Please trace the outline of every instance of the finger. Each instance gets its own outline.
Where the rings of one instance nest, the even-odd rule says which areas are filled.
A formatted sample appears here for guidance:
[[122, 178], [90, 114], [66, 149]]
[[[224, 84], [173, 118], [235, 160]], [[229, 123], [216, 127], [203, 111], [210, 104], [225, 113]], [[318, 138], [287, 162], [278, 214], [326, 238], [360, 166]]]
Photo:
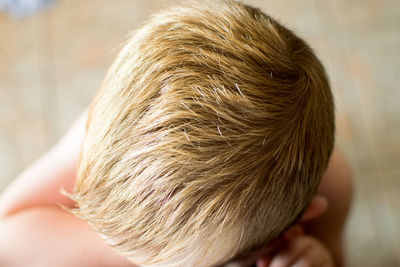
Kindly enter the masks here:
[[225, 264], [224, 267], [245, 267], [254, 265], [255, 263], [260, 264], [256, 267], [263, 266], [268, 267], [271, 261], [271, 255], [275, 254], [276, 252], [281, 250], [287, 243], [291, 239], [303, 233], [303, 230], [301, 226], [298, 225], [291, 228], [283, 234], [276, 238], [267, 245], [258, 249], [252, 251], [247, 254], [238, 257], [234, 259], [230, 262]]
[[271, 257], [269, 256], [264, 256], [257, 260], [256, 266], [259, 267], [267, 267], [269, 266], [271, 261]]
[[312, 246], [309, 250], [305, 251], [304, 258], [308, 259], [309, 262], [312, 263], [312, 267], [318, 267], [333, 266], [333, 260], [330, 254], [330, 253], [325, 250], [318, 247]]
[[287, 237], [283, 235], [270, 242], [268, 245], [252, 251], [247, 254], [238, 257], [234, 259], [230, 262], [225, 264], [224, 267], [244, 267], [251, 266], [255, 264], [262, 264], [260, 265], [268, 267], [271, 260], [271, 255], [275, 253], [281, 249], [285, 245], [287, 241]]
[[271, 262], [270, 267], [288, 267], [295, 262], [298, 257], [299, 259], [300, 255], [303, 255], [308, 250], [312, 247], [312, 242], [306, 238], [302, 236], [293, 239], [288, 245], [288, 247], [274, 256]]
[[273, 258], [271, 262], [270, 267], [289, 267], [292, 262], [294, 262], [299, 255], [300, 253], [293, 251], [282, 251], [274, 257]]
[[290, 266], [293, 267], [313, 267], [317, 265], [312, 265], [310, 261], [306, 258], [302, 257], [298, 259]]

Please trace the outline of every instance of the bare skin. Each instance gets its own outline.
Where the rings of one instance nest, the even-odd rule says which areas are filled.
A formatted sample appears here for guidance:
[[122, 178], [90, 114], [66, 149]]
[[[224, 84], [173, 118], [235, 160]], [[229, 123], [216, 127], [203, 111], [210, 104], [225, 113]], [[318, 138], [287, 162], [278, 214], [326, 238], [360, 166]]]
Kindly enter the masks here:
[[[14, 181], [0, 196], [0, 266], [13, 267], [31, 266], [35, 267], [58, 266], [99, 267], [106, 266], [125, 267], [134, 266], [108, 246], [102, 243], [100, 237], [90, 229], [86, 222], [79, 219], [61, 209], [59, 203], [68, 207], [74, 207], [73, 201], [59, 193], [61, 187], [68, 192], [72, 191], [76, 177], [76, 166], [81, 143], [85, 132], [86, 115], [84, 114], [75, 123], [71, 129], [57, 145], [18, 177]], [[265, 266], [278, 267], [301, 266], [343, 266], [342, 233], [352, 196], [351, 175], [348, 165], [341, 154], [335, 150], [320, 187], [318, 194], [312, 202], [298, 225], [290, 229], [283, 235], [284, 243], [280, 242], [279, 250], [272, 253], [271, 247], [278, 243], [272, 244], [241, 259], [232, 262], [226, 265], [243, 267], [255, 264], [260, 267]]]
[[69, 267], [73, 266], [80, 267], [92, 266], [103, 267], [115, 266], [128, 267], [134, 266], [103, 243], [98, 235], [92, 230], [86, 222], [79, 220], [70, 214], [61, 210], [57, 207], [43, 206], [28, 209], [17, 213], [0, 222], [0, 266], [9, 267], [22, 267], [26, 266], [35, 267], [48, 267], [52, 266], [63, 267]]

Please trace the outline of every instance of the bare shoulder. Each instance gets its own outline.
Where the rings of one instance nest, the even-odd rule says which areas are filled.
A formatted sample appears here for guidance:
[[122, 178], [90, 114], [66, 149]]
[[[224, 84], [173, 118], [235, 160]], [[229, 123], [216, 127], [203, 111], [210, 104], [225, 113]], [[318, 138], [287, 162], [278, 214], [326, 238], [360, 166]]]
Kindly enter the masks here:
[[343, 248], [342, 241], [344, 228], [351, 204], [352, 200], [353, 190], [352, 175], [350, 166], [342, 153], [336, 148], [332, 155], [327, 169], [323, 177], [317, 193], [326, 197], [329, 204], [327, 211], [320, 217], [307, 223], [306, 230], [309, 234], [313, 235], [320, 239], [332, 252], [341, 263], [343, 259]]
[[135, 267], [130, 263], [104, 244], [96, 233], [91, 230], [87, 223], [58, 208], [46, 207], [38, 207], [31, 209], [27, 209], [0, 221], [0, 266], [14, 267], [27, 266], [52, 266], [67, 267], [71, 266], [100, 267], [112, 266], [125, 267]]
[[335, 212], [334, 216], [344, 217], [347, 213], [351, 202], [353, 191], [353, 182], [351, 169], [346, 159], [342, 153], [336, 148], [332, 155], [329, 163], [321, 182], [318, 192], [319, 193], [327, 198], [329, 202], [329, 208], [327, 214], [331, 212]]

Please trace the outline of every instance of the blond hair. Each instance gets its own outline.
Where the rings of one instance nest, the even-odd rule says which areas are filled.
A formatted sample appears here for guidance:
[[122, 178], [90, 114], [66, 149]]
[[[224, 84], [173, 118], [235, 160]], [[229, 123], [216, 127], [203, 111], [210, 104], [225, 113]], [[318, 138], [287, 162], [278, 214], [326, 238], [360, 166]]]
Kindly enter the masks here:
[[79, 175], [73, 197], [80, 207], [73, 212], [89, 222], [92, 227], [103, 236], [106, 242], [135, 263], [145, 266], [205, 266], [221, 264], [238, 255], [269, 242], [297, 219], [315, 193], [328, 162], [334, 143], [334, 106], [328, 80], [322, 65], [308, 45], [293, 33], [259, 10], [235, 1], [201, 2], [198, 7], [174, 8], [157, 14], [131, 37], [109, 71], [90, 108], [88, 125], [79, 165]]

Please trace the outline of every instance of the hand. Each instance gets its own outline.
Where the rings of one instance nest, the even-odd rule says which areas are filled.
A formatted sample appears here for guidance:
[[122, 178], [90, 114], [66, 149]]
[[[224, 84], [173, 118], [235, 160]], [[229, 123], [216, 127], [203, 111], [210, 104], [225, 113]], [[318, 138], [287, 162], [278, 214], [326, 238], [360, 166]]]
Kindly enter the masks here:
[[267, 245], [259, 249], [255, 250], [244, 256], [237, 258], [230, 262], [224, 265], [224, 267], [248, 267], [252, 266], [263, 267], [335, 267], [332, 256], [328, 250], [320, 241], [309, 235], [305, 235], [302, 227], [296, 224], [273, 241]]
[[287, 245], [270, 259], [262, 259], [262, 258], [257, 261], [257, 267], [325, 267], [334, 267], [335, 265], [331, 254], [328, 250], [320, 241], [313, 237], [308, 235], [299, 235], [289, 240]]
[[242, 255], [223, 265], [223, 267], [249, 267], [253, 266], [262, 267], [268, 267], [272, 259], [272, 255], [278, 253], [283, 249], [289, 244], [290, 240], [300, 235], [304, 232], [301, 226], [295, 225], [286, 231], [271, 242], [265, 246], [247, 253], [249, 254]]

